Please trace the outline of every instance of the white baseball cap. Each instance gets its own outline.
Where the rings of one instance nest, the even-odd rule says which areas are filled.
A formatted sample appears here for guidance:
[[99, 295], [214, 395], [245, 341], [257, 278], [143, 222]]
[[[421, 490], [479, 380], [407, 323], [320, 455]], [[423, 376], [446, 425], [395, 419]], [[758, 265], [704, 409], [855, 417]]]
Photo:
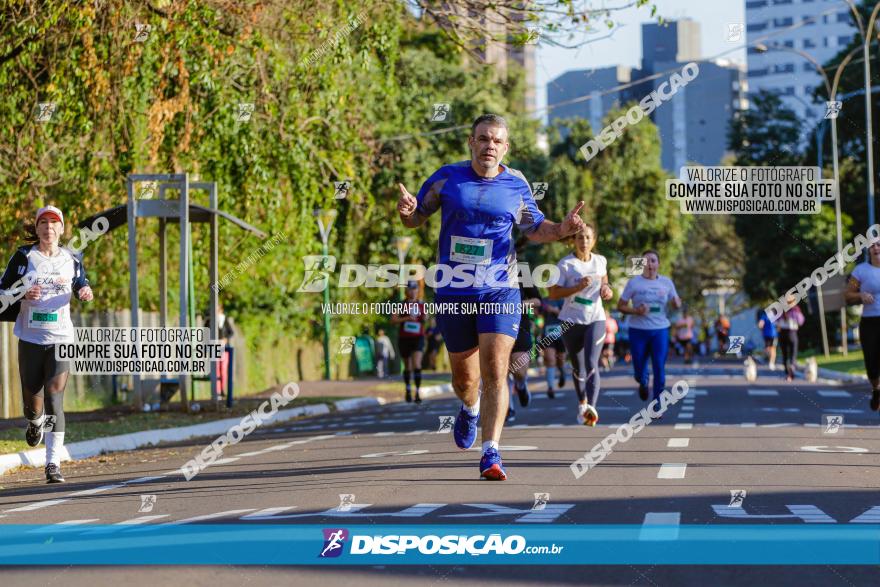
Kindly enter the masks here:
[[56, 207], [52, 206], [47, 206], [39, 209], [36, 215], [35, 222], [34, 224], [37, 225], [41, 217], [45, 215], [55, 216], [57, 220], [64, 224], [64, 219], [62, 211]]

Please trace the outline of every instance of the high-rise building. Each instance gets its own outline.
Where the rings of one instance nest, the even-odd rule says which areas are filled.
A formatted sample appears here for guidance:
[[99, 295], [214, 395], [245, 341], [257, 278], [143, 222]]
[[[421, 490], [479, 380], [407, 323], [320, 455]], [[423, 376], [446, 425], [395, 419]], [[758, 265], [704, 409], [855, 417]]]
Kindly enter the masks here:
[[[692, 61], [698, 63], [700, 73], [685, 86], [679, 88], [675, 96], [655, 109], [650, 117], [658, 128], [661, 140], [663, 167], [674, 174], [689, 162], [710, 165], [719, 164], [727, 150], [729, 125], [735, 111], [745, 107], [744, 93], [746, 85], [744, 69], [728, 61], [701, 61], [700, 24], [688, 19], [661, 24], [643, 24], [642, 29], [642, 68], [638, 69], [616, 66], [592, 70], [570, 71], [551, 81], [547, 86], [550, 121], [573, 117], [589, 119], [594, 136], [601, 132], [603, 120], [609, 110], [631, 102], [638, 102], [668, 80], [673, 72], [680, 72], [683, 65]], [[658, 73], [656, 79], [645, 79]]]
[[[798, 50], [808, 54], [822, 65], [832, 58], [852, 41], [854, 35], [858, 34], [849, 8], [844, 1], [812, 0], [746, 0], [746, 19], [748, 78], [749, 93], [765, 90], [781, 93], [785, 104], [803, 118], [824, 118], [826, 96], [824, 89], [815, 103], [812, 95], [816, 87], [824, 85], [821, 77], [812, 63], [790, 50]], [[761, 52], [757, 44], [765, 45], [769, 50]]]

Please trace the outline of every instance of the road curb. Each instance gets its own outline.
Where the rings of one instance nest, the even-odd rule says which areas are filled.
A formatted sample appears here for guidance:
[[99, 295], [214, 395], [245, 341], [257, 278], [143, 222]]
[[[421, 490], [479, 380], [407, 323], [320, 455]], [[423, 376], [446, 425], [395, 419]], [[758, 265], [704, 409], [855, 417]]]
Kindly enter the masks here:
[[[180, 427], [152, 430], [98, 438], [71, 443], [62, 449], [62, 461], [79, 460], [113, 452], [133, 450], [139, 448], [156, 445], [162, 442], [171, 442], [187, 440], [192, 438], [218, 436], [226, 433], [229, 428], [239, 423], [245, 416]], [[11, 469], [21, 466], [39, 467], [45, 465], [45, 448], [41, 447], [17, 453], [0, 455], [0, 475]], [[264, 423], [277, 423], [303, 416], [323, 415], [330, 412], [329, 404], [317, 404], [277, 411], [271, 418], [264, 419]], [[336, 401], [333, 405], [336, 411], [346, 411], [378, 406], [384, 403], [381, 398], [369, 397], [363, 397]]]
[[419, 394], [422, 399], [426, 398], [449, 393], [453, 393], [453, 387], [451, 383], [446, 384], [425, 387], [420, 389]]
[[842, 382], [843, 383], [863, 383], [868, 381], [867, 376], [862, 374], [850, 374], [819, 367], [817, 371], [818, 376], [825, 379]]

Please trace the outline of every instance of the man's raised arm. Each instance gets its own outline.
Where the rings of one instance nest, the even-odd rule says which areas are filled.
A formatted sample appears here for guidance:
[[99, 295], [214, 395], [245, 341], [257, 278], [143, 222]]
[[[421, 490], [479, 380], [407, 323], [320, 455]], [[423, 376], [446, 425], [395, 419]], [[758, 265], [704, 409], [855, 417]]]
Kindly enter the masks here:
[[580, 201], [565, 218], [562, 223], [556, 223], [545, 219], [534, 232], [527, 235], [531, 241], [544, 243], [557, 241], [565, 237], [578, 232], [584, 228], [584, 223], [578, 214], [584, 205], [584, 201]]
[[400, 182], [398, 185], [401, 193], [397, 207], [401, 221], [407, 228], [415, 228], [421, 226], [427, 218], [417, 211], [417, 199], [407, 191], [408, 190]]

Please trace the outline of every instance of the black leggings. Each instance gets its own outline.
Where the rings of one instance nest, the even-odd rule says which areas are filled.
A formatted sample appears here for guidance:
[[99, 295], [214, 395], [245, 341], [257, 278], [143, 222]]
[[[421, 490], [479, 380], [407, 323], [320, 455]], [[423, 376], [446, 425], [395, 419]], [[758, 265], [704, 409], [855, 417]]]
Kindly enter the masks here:
[[867, 376], [870, 380], [875, 381], [880, 377], [880, 317], [862, 317], [859, 326], [859, 333]]
[[63, 408], [63, 395], [69, 373], [69, 363], [55, 360], [55, 345], [41, 345], [19, 340], [18, 350], [19, 356], [19, 369], [22, 387], [22, 394], [25, 419], [30, 421], [37, 420], [45, 412], [47, 417], [45, 427], [47, 431], [65, 432], [65, 418]]
[[797, 356], [798, 344], [798, 338], [796, 330], [779, 329], [779, 340], [782, 352], [784, 366], [787, 375], [794, 377]]
[[563, 341], [573, 369], [573, 377], [575, 389], [580, 402], [586, 401], [591, 405], [596, 406], [600, 389], [600, 379], [598, 365], [602, 347], [599, 343], [605, 336], [605, 321], [600, 320], [587, 324], [573, 324], [563, 333]]

